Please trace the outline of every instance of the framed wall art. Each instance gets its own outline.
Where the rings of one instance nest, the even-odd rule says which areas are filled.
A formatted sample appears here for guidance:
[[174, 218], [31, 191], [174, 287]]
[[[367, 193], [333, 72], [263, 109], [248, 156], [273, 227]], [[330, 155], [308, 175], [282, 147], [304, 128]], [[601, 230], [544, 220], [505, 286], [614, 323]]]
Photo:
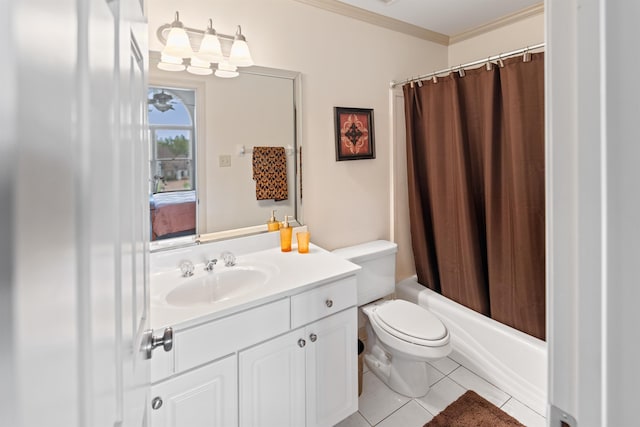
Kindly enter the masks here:
[[375, 159], [373, 109], [338, 107], [334, 107], [336, 144], [336, 161], [350, 160], [371, 159]]

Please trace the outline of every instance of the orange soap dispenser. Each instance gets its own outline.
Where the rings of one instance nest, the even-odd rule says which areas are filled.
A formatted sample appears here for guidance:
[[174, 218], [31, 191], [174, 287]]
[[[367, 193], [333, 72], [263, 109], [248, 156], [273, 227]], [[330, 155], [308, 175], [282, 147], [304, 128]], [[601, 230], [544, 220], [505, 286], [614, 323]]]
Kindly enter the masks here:
[[271, 215], [271, 216], [267, 222], [267, 225], [268, 231], [277, 231], [279, 230], [281, 225], [279, 221], [276, 220], [275, 215], [276, 210], [272, 210]]
[[293, 218], [290, 216], [285, 214], [283, 224], [280, 230], [280, 234], [281, 252], [291, 252], [292, 234], [292, 227], [289, 223], [289, 218]]

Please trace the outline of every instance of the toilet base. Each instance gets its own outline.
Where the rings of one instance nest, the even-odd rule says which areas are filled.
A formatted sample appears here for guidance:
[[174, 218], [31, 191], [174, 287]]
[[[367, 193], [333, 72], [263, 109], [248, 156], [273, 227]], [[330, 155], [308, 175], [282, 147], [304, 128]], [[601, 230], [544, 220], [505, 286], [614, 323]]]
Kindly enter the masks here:
[[371, 371], [390, 388], [398, 393], [408, 397], [420, 397], [425, 395], [430, 389], [426, 362], [414, 360], [406, 359], [399, 356], [393, 356], [388, 353], [378, 344], [374, 344], [370, 350], [364, 356], [365, 362]]

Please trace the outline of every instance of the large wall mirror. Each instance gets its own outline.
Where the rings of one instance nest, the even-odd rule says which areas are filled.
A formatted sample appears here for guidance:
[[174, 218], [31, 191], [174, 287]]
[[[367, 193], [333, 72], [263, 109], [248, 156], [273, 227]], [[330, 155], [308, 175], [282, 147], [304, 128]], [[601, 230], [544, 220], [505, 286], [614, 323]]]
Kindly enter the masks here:
[[[171, 72], [159, 70], [156, 65], [160, 57], [158, 52], [150, 52], [149, 78], [150, 186], [150, 219], [151, 249], [155, 250], [267, 231], [266, 223], [275, 209], [277, 220], [283, 221], [285, 215], [292, 216], [294, 224], [302, 224], [301, 159], [301, 80], [298, 72], [253, 66], [241, 69], [240, 75], [234, 78], [221, 78], [213, 75], [199, 76], [184, 72]], [[275, 161], [277, 175], [258, 166], [266, 161], [270, 165]], [[264, 189], [276, 186], [278, 193]]]

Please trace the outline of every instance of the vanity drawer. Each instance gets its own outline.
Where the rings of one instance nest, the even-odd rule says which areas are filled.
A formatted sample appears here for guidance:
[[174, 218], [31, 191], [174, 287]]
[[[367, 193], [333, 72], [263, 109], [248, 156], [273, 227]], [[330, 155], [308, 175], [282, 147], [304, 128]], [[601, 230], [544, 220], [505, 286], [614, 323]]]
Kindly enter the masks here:
[[321, 286], [291, 297], [291, 316], [292, 328], [296, 328], [314, 321], [320, 318], [331, 315], [349, 307], [357, 305], [357, 293], [356, 276], [354, 275], [349, 277]]
[[289, 299], [285, 298], [274, 302], [188, 329], [176, 332], [175, 343], [175, 372], [178, 373], [202, 364], [265, 340], [289, 330]]

